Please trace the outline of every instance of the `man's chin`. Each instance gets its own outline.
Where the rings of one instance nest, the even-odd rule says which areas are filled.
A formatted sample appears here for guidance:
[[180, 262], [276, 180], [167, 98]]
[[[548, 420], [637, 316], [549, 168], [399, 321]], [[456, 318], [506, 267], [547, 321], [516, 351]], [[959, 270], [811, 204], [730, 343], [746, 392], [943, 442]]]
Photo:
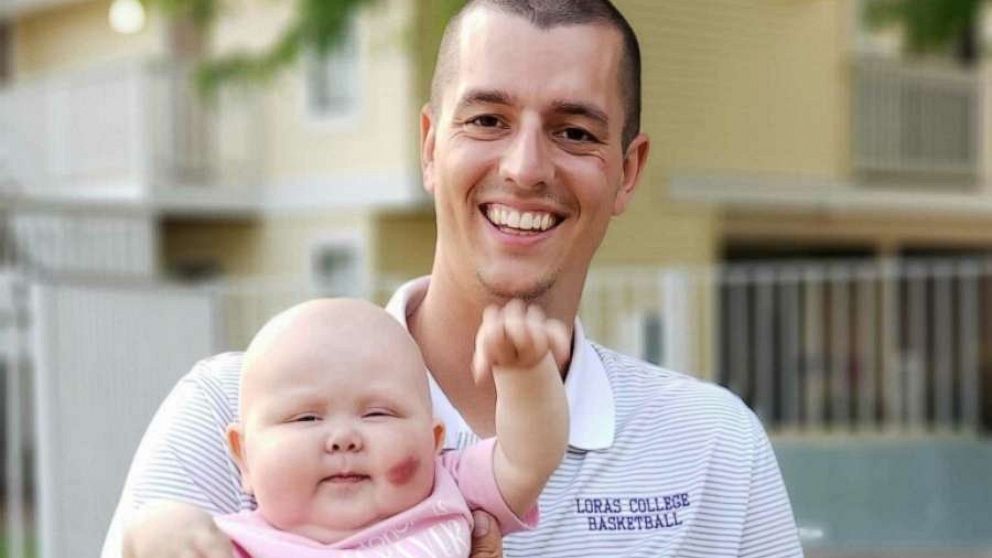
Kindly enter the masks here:
[[555, 274], [533, 276], [525, 272], [517, 273], [488, 273], [480, 270], [477, 274], [478, 281], [491, 297], [502, 300], [507, 300], [516, 298], [528, 301], [536, 300], [544, 296], [553, 286], [555, 282]]

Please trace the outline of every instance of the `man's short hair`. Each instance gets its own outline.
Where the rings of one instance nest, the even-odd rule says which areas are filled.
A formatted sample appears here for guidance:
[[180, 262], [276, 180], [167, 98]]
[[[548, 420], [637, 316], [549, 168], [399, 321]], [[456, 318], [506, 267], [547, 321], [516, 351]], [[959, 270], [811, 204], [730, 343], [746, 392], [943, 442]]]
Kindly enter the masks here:
[[619, 72], [620, 76], [619, 86], [625, 114], [622, 135], [622, 146], [624, 151], [640, 130], [641, 88], [640, 47], [636, 36], [626, 19], [609, 0], [468, 0], [465, 5], [449, 22], [443, 35], [431, 86], [431, 107], [437, 112], [442, 94], [441, 90], [457, 62], [457, 38], [462, 20], [471, 10], [483, 7], [523, 17], [541, 30], [564, 25], [601, 24], [616, 29], [622, 37], [622, 48]]

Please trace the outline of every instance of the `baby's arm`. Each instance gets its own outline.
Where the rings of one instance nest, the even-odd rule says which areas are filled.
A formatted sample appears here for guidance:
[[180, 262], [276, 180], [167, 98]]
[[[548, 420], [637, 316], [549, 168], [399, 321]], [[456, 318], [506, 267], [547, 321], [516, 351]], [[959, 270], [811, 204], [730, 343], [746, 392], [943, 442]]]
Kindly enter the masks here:
[[497, 440], [494, 458], [494, 471], [497, 484], [504, 499], [512, 511], [521, 517], [534, 506], [547, 480], [561, 462], [568, 442], [568, 408], [562, 379], [557, 363], [566, 361], [571, 346], [566, 329], [559, 321], [547, 319], [537, 306], [526, 307], [520, 300], [513, 300], [501, 309], [496, 307], [487, 308], [477, 336], [474, 366], [477, 382], [491, 372], [495, 383], [497, 395], [495, 421]]

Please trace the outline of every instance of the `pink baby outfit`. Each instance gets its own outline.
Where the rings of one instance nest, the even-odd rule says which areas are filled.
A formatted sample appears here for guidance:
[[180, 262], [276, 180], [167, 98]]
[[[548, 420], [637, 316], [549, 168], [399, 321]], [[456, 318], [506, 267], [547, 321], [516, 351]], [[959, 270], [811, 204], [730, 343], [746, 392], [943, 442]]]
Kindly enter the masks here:
[[508, 508], [497, 487], [493, 470], [493, 453], [496, 440], [492, 437], [460, 451], [447, 451], [436, 461], [434, 489], [429, 496], [415, 506], [336, 543], [326, 545], [302, 536], [278, 530], [268, 524], [256, 510], [215, 517], [216, 525], [235, 542], [235, 558], [467, 558], [470, 552], [471, 510], [485, 510], [496, 518], [503, 534], [534, 528], [538, 519], [537, 507], [520, 519]]

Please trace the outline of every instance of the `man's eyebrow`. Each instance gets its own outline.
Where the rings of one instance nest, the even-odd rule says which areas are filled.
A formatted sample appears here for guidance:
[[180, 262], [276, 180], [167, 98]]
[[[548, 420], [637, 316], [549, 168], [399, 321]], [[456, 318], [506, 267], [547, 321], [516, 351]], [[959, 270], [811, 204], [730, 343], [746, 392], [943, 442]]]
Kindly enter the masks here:
[[510, 94], [501, 90], [490, 90], [477, 89], [470, 90], [463, 95], [457, 105], [457, 109], [463, 109], [474, 105], [485, 104], [507, 105], [512, 105], [512, 98]]
[[596, 121], [605, 127], [608, 127], [609, 121], [608, 115], [604, 111], [593, 105], [587, 103], [566, 101], [553, 101], [552, 106], [552, 112], [589, 118]]

